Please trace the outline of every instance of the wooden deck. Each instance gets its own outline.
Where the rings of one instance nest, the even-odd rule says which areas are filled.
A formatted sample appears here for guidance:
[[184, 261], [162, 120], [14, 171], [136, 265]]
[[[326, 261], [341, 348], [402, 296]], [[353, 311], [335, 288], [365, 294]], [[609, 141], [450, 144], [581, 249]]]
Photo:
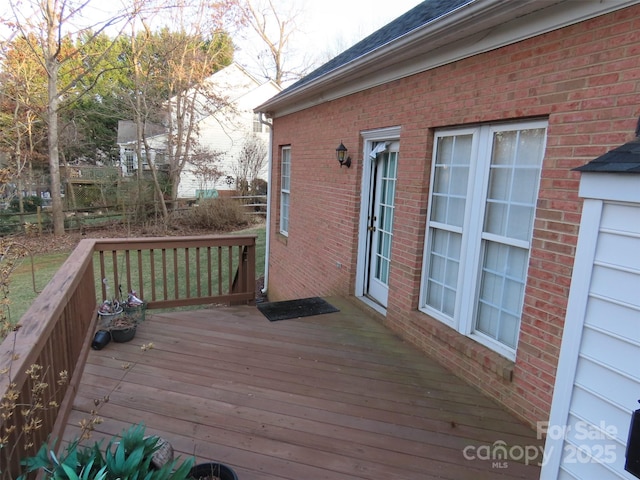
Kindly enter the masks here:
[[[532, 432], [492, 402], [407, 344], [344, 299], [328, 298], [341, 312], [269, 323], [255, 307], [246, 306], [148, 315], [133, 341], [123, 344], [111, 343], [101, 351], [91, 351], [64, 437], [68, 441], [79, 434], [78, 424], [95, 406], [94, 400], [109, 396], [109, 400], [97, 407], [104, 422], [98, 426], [91, 441], [116, 434], [132, 424], [145, 422], [148, 432], [168, 439], [179, 456], [197, 456], [197, 462], [215, 460], [232, 466], [241, 480], [320, 480], [391, 479], [398, 480], [539, 478], [539, 468], [514, 461], [466, 460], [463, 451], [473, 455], [476, 447], [488, 446], [503, 440], [517, 455], [522, 447], [542, 445]], [[152, 342], [154, 348], [144, 351], [141, 347]]]

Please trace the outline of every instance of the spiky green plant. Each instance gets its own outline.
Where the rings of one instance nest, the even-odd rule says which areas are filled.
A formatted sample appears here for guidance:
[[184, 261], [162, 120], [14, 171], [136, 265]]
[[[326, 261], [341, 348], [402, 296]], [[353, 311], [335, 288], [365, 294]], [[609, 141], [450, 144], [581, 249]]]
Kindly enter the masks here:
[[194, 462], [193, 457], [180, 463], [176, 458], [158, 468], [152, 464], [153, 455], [160, 447], [157, 436], [146, 436], [144, 424], [139, 424], [123, 431], [120, 437], [113, 437], [103, 451], [100, 441], [90, 446], [81, 446], [77, 440], [69, 444], [61, 456], [56, 457], [50, 444], [46, 444], [41, 447], [36, 456], [25, 459], [22, 463], [26, 468], [25, 474], [17, 480], [25, 480], [26, 474], [40, 470], [44, 472], [44, 478], [48, 480], [183, 480], [187, 479]]

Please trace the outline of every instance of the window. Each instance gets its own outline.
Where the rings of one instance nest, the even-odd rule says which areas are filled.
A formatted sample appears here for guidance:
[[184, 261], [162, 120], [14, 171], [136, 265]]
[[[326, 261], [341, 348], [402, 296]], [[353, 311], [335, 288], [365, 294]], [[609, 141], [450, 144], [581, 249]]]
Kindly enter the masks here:
[[432, 180], [426, 238], [420, 306], [422, 310], [509, 358], [515, 358], [524, 294], [539, 181], [546, 140], [546, 122], [537, 122], [442, 131], [436, 134], [432, 167]]
[[263, 131], [263, 125], [261, 121], [260, 120], [260, 114], [254, 113], [253, 118], [253, 132], [256, 133], [262, 133]]
[[291, 150], [290, 147], [283, 147], [281, 151], [281, 183], [280, 226], [280, 233], [288, 235], [289, 221], [290, 195], [290, 175], [291, 163], [290, 154]]
[[137, 166], [135, 159], [135, 154], [133, 148], [125, 148], [124, 153], [124, 173], [129, 175], [133, 174]]

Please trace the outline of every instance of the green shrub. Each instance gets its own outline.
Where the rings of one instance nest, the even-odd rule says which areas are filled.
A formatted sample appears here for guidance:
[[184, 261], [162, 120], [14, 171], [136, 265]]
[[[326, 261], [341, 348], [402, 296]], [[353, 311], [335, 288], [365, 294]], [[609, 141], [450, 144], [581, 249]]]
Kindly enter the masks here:
[[[38, 196], [28, 196], [23, 198], [23, 204], [24, 212], [29, 213], [33, 213], [37, 211], [37, 207], [42, 206], [43, 200]], [[13, 197], [10, 202], [9, 209], [15, 212], [19, 212], [19, 200], [17, 197]]]
[[185, 210], [174, 212], [172, 219], [173, 224], [192, 228], [217, 230], [224, 231], [246, 226], [249, 222], [243, 206], [238, 200], [222, 197], [217, 198], [204, 199], [196, 206], [191, 207]]
[[19, 221], [15, 218], [10, 216], [2, 215], [0, 218], [0, 236], [12, 235], [21, 232], [21, 225]]
[[268, 183], [264, 180], [259, 178], [255, 178], [252, 183], [250, 191], [252, 195], [266, 195], [268, 190]]

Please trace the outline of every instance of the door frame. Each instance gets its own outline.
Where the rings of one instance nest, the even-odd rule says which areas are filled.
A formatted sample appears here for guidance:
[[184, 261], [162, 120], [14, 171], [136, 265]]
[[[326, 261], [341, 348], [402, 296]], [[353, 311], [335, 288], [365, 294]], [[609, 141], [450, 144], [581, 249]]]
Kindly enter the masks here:
[[355, 296], [382, 314], [386, 314], [386, 308], [377, 303], [365, 296], [365, 279], [367, 275], [369, 264], [367, 252], [368, 243], [368, 217], [371, 206], [373, 190], [372, 186], [373, 172], [375, 165], [375, 159], [372, 160], [369, 155], [373, 149], [375, 143], [382, 141], [394, 142], [400, 140], [400, 126], [364, 131], [361, 134], [363, 141], [363, 153], [360, 213], [358, 227], [358, 241], [357, 262], [355, 284]]

